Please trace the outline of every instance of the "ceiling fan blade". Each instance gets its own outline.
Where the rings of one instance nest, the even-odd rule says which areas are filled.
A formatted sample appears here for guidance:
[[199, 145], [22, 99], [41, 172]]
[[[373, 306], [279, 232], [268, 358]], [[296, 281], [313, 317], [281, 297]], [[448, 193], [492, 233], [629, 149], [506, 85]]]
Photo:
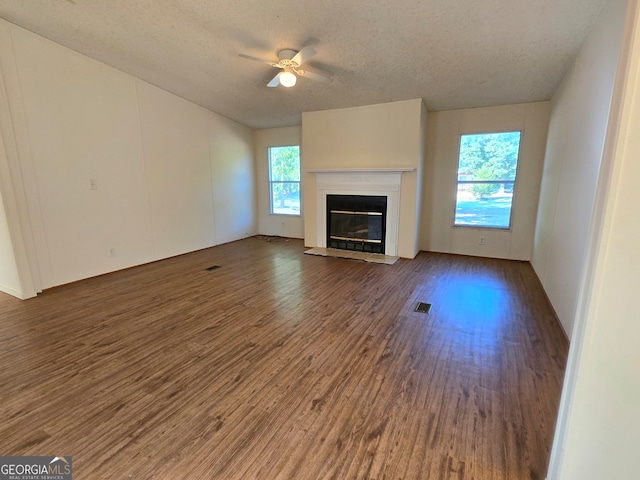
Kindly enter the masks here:
[[268, 64], [269, 65], [273, 66], [276, 62], [252, 56], [245, 54], [239, 54], [239, 57]]
[[291, 60], [299, 65], [301, 65], [307, 61], [317, 53], [313, 47], [305, 47], [296, 54]]
[[328, 77], [311, 71], [305, 69], [303, 73], [301, 73], [301, 76], [317, 81], [324, 83], [328, 83], [332, 80]]
[[282, 73], [283, 72], [279, 72], [267, 85], [269, 87], [276, 87], [280, 85], [280, 77]]

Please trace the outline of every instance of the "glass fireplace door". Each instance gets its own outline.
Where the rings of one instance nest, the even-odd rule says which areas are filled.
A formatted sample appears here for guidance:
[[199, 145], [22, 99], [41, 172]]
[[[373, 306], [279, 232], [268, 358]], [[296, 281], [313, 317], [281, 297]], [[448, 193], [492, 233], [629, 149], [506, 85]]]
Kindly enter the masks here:
[[383, 212], [365, 212], [338, 210], [330, 210], [331, 217], [331, 225], [330, 238], [334, 240], [355, 241], [359, 241], [369, 243], [382, 243]]
[[386, 196], [334, 195], [327, 195], [327, 246], [333, 248], [352, 250], [375, 253], [385, 253]]

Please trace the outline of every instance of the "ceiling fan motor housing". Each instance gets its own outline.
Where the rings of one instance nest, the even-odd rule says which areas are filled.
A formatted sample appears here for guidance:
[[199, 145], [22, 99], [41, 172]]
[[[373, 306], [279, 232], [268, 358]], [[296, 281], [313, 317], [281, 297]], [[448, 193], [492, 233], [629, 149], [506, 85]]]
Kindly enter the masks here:
[[290, 49], [283, 49], [278, 52], [278, 59], [281, 60], [291, 60], [298, 52], [298, 51]]

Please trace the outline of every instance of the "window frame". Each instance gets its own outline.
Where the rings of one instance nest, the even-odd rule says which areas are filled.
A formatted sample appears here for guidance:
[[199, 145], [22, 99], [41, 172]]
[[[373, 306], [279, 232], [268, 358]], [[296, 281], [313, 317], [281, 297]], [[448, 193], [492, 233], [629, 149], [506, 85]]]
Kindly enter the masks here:
[[[296, 217], [301, 217], [302, 203], [301, 178], [301, 164], [300, 145], [296, 144], [289, 145], [273, 145], [267, 147], [267, 173], [269, 202], [269, 215], [277, 216]], [[290, 148], [293, 147], [298, 147], [298, 180], [272, 180], [272, 170], [271, 155], [272, 149], [286, 148]], [[274, 212], [273, 184], [290, 184], [292, 183], [298, 183], [298, 194], [300, 207], [297, 213], [290, 213]]]
[[[455, 171], [455, 193], [453, 207], [452, 228], [456, 229], [461, 228], [486, 229], [508, 231], [512, 231], [514, 206], [516, 202], [516, 185], [521, 165], [520, 161], [521, 157], [522, 142], [524, 135], [524, 129], [514, 129], [510, 130], [490, 131], [481, 131], [462, 133], [459, 134], [458, 148], [457, 153], [457, 165]], [[491, 135], [507, 134], [510, 133], [520, 133], [517, 153], [516, 168], [513, 180], [459, 180], [460, 160], [460, 155], [462, 143], [462, 138], [466, 136]], [[512, 191], [508, 225], [506, 226], [479, 225], [463, 224], [456, 223], [456, 218], [458, 203], [458, 189], [461, 184], [506, 184], [508, 183], [512, 184]]]

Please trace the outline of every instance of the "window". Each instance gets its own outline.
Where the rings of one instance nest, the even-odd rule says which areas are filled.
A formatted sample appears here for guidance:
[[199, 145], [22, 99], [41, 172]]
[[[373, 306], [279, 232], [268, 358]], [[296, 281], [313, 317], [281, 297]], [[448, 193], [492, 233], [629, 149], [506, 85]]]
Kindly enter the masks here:
[[510, 228], [510, 223], [512, 202], [517, 165], [521, 132], [505, 132], [502, 133], [462, 135], [460, 142], [456, 205], [454, 225], [496, 228]]
[[270, 204], [270, 210], [271, 214], [293, 215], [300, 215], [300, 165], [299, 146], [286, 146], [284, 147], [272, 147], [268, 148], [269, 168]]

